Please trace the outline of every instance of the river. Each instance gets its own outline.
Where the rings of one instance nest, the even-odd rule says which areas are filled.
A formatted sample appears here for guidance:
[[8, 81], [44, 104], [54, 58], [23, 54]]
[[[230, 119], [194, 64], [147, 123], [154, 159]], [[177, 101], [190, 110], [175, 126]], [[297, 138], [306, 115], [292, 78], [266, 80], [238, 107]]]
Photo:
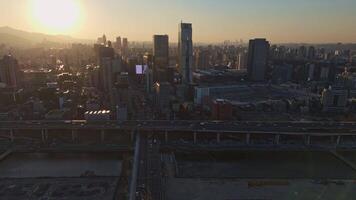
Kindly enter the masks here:
[[93, 172], [97, 176], [119, 176], [121, 171], [121, 157], [119, 153], [115, 154], [111, 153], [17, 153], [9, 155], [5, 160], [0, 162], [0, 178], [18, 178], [41, 177], [78, 177], [88, 171]]

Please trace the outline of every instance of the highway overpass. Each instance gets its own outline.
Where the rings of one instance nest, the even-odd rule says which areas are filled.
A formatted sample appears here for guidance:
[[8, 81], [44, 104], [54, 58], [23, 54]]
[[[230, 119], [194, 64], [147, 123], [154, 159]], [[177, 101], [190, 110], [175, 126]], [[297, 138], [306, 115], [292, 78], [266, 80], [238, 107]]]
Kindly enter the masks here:
[[307, 146], [323, 146], [331, 148], [340, 147], [354, 148], [356, 145], [356, 123], [346, 122], [301, 122], [287, 121], [283, 122], [231, 121], [127, 121], [123, 122], [111, 121], [94, 121], [77, 120], [71, 121], [66, 120], [62, 121], [10, 121], [0, 122], [0, 138], [7, 139], [11, 141], [29, 139], [40, 141], [43, 143], [51, 143], [60, 141], [70, 143], [91, 143], [132, 145], [135, 136], [133, 131], [137, 130], [141, 134], [147, 134], [148, 136], [157, 138], [167, 145], [172, 144], [176, 145], [183, 144], [187, 144], [191, 145], [198, 144], [214, 145], [261, 146], [298, 146], [302, 145]]

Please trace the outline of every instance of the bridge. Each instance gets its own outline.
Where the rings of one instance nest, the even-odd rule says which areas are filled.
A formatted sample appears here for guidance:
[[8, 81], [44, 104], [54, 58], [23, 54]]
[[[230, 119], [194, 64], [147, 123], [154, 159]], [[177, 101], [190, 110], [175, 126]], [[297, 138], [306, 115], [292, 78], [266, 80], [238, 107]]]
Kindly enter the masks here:
[[227, 145], [254, 146], [289, 146], [294, 145], [317, 146], [321, 146], [333, 148], [337, 147], [342, 148], [347, 147], [351, 148], [356, 147], [356, 123], [346, 122], [301, 122], [287, 121], [283, 122], [233, 121], [127, 121], [123, 122], [111, 121], [95, 121], [76, 120], [70, 121], [66, 120], [64, 121], [12, 121], [0, 122], [0, 138], [9, 140], [13, 142], [21, 140], [32, 140], [47, 144], [55, 142], [61, 142], [79, 144], [84, 143], [115, 144], [132, 145], [134, 141], [134, 130], [136, 130], [141, 134], [145, 134], [151, 137], [155, 137], [167, 145], [185, 144], [190, 145], [200, 144], [213, 145], [215, 144], [220, 146]]

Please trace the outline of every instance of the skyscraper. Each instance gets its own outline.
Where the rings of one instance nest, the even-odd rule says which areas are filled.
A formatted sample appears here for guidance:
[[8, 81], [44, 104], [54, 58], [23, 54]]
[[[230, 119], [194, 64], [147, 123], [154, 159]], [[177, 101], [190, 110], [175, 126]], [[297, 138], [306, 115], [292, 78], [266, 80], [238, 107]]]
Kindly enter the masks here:
[[107, 41], [106, 36], [104, 33], [103, 36], [98, 38], [97, 40], [97, 44], [100, 44], [106, 46], [107, 42], [106, 44]]
[[10, 55], [5, 55], [0, 61], [0, 82], [5, 84], [7, 87], [11, 87], [15, 88], [19, 86], [19, 80], [18, 76], [19, 74], [18, 61]]
[[193, 51], [192, 30], [192, 24], [188, 23], [181, 23], [179, 26], [179, 39], [178, 43], [179, 67], [180, 72], [182, 76], [182, 83], [186, 85], [192, 83], [192, 77], [193, 57]]
[[115, 47], [119, 50], [120, 50], [122, 45], [121, 38], [120, 36], [116, 38], [116, 43]]
[[127, 38], [123, 38], [122, 41], [122, 46], [121, 53], [125, 55], [127, 54], [128, 50], [128, 39]]
[[103, 44], [106, 45], [107, 43], [106, 44], [107, 40], [106, 36], [107, 35], [103, 34], [102, 39]]
[[264, 81], [267, 69], [268, 55], [270, 45], [268, 41], [265, 39], [254, 39], [249, 41], [248, 61], [247, 66], [248, 76], [251, 81]]
[[167, 35], [154, 35], [153, 38], [153, 50], [154, 62], [155, 68], [167, 68], [169, 64], [169, 36]]
[[153, 79], [154, 82], [163, 82], [167, 80], [167, 71], [169, 64], [169, 39], [168, 35], [154, 35], [153, 38], [153, 63], [152, 67], [149, 67], [152, 69]]

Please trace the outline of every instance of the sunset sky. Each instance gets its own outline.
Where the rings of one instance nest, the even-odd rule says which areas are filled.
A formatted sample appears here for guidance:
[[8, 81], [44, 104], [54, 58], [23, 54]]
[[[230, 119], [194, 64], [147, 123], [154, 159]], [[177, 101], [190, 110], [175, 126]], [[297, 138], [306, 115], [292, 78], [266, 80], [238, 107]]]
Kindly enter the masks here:
[[[219, 42], [225, 40], [234, 40], [264, 37], [273, 42], [301, 42], [314, 43], [337, 42], [356, 42], [356, 0], [350, 0], [174, 0], [51, 0], [47, 0], [47, 4], [42, 0], [0, 0], [0, 26], [6, 26], [29, 31], [56, 34], [64, 34], [83, 39], [93, 39], [105, 33], [111, 39], [118, 35], [130, 38], [128, 40], [150, 41], [153, 34], [169, 34], [171, 42], [176, 42], [177, 38], [178, 24], [181, 20], [193, 23], [194, 42]], [[52, 7], [50, 1], [60, 9], [49, 8], [45, 7]], [[66, 13], [61, 14], [64, 9]]]

